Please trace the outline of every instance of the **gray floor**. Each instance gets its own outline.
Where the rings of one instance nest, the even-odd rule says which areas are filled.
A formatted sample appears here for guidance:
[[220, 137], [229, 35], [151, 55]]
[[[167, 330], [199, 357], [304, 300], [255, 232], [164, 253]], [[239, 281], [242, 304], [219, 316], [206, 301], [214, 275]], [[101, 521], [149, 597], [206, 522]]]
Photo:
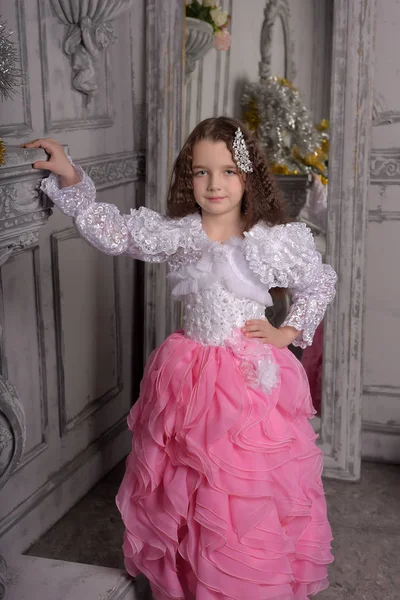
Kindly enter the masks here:
[[[364, 463], [361, 482], [357, 483], [347, 483], [326, 480], [325, 485], [330, 520], [335, 538], [333, 545], [335, 560], [330, 569], [330, 588], [318, 596], [318, 600], [400, 600], [400, 466]], [[32, 555], [112, 567], [123, 568], [122, 554], [120, 548], [123, 529], [114, 502], [114, 497], [123, 473], [124, 464], [120, 464], [27, 552]]]

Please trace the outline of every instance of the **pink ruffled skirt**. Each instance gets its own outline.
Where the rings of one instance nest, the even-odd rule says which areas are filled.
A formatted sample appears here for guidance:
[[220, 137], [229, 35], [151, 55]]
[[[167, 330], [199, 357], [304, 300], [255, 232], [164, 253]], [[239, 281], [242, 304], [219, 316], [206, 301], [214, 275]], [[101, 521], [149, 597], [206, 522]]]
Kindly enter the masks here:
[[251, 380], [251, 371], [259, 363], [261, 343], [244, 339], [235, 347], [202, 346], [180, 333], [174, 333], [154, 352], [147, 362], [139, 399], [127, 420], [133, 435], [133, 449], [127, 460], [126, 472], [116, 499], [126, 528], [123, 546], [126, 570], [134, 576], [141, 572], [149, 578], [155, 600], [185, 599], [210, 600], [304, 600], [327, 587], [327, 566], [333, 559], [329, 548], [332, 538], [321, 479], [323, 457], [315, 442], [316, 436], [308, 420], [314, 413], [304, 369], [290, 351], [267, 346], [264, 350], [280, 369], [274, 386], [268, 394]]

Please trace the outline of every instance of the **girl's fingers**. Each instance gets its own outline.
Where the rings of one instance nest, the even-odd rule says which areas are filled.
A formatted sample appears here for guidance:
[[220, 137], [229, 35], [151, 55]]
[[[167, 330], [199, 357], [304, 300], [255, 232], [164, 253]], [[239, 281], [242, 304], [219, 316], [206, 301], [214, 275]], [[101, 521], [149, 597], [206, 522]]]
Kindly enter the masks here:
[[255, 325], [259, 327], [266, 327], [271, 326], [268, 320], [266, 319], [259, 319], [257, 320], [250, 320], [246, 321], [245, 326], [251, 326]]
[[261, 330], [265, 330], [269, 328], [269, 324], [267, 321], [263, 321], [259, 320], [261, 321], [255, 321], [249, 322], [245, 324], [245, 329], [248, 331]]
[[54, 151], [56, 146], [58, 146], [58, 143], [54, 140], [50, 138], [46, 138], [48, 139], [38, 139], [22, 144], [22, 147], [29, 148], [42, 148], [50, 154], [52, 150]]
[[31, 166], [35, 169], [51, 171], [54, 171], [52, 163], [49, 161], [37, 161]]
[[257, 330], [257, 331], [248, 332], [244, 335], [246, 335], [246, 337], [259, 338], [263, 338], [265, 334], [266, 333], [259, 331], [261, 330]]
[[41, 147], [41, 141], [40, 139], [37, 139], [21, 144], [21, 147], [28, 148], [36, 148]]

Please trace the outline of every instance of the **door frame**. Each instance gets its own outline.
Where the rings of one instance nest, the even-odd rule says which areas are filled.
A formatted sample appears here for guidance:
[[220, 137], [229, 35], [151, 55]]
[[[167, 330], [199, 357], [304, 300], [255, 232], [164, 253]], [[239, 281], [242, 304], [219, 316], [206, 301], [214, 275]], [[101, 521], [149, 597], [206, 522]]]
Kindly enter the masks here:
[[324, 332], [323, 394], [320, 445], [325, 455], [325, 477], [355, 481], [360, 478], [361, 461], [362, 405], [362, 359], [366, 272], [365, 252], [368, 216], [373, 90], [374, 44], [376, 0], [334, 0], [334, 9], [330, 130], [329, 176], [326, 261], [334, 267], [338, 274], [337, 297], [327, 313]]

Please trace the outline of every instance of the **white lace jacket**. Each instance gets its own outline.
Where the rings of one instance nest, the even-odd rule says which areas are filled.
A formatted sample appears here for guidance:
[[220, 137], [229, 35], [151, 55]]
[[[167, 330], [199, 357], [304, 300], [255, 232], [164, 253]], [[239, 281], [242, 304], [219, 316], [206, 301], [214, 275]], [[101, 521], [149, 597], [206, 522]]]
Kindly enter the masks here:
[[168, 262], [169, 277], [174, 285], [172, 294], [184, 303], [184, 328], [186, 335], [203, 344], [223, 345], [237, 327], [241, 327], [248, 318], [264, 318], [265, 307], [273, 305], [269, 290], [273, 287], [289, 288], [292, 296], [292, 306], [284, 325], [294, 326], [300, 333], [294, 344], [304, 348], [312, 343], [313, 335], [335, 293], [336, 274], [331, 267], [322, 263], [320, 254], [316, 250], [312, 234], [304, 223], [293, 223], [270, 227], [260, 223], [244, 234], [244, 238], [234, 238], [223, 244], [211, 241], [203, 230], [200, 215], [194, 214], [178, 219], [170, 219], [144, 207], [131, 211], [130, 215], [121, 215], [116, 205], [95, 202], [96, 193], [93, 181], [77, 166], [83, 182], [60, 190], [57, 177], [53, 175], [42, 181], [41, 188], [65, 214], [73, 217], [80, 233], [93, 245], [107, 254], [116, 255], [125, 253], [135, 258], [149, 262]]

